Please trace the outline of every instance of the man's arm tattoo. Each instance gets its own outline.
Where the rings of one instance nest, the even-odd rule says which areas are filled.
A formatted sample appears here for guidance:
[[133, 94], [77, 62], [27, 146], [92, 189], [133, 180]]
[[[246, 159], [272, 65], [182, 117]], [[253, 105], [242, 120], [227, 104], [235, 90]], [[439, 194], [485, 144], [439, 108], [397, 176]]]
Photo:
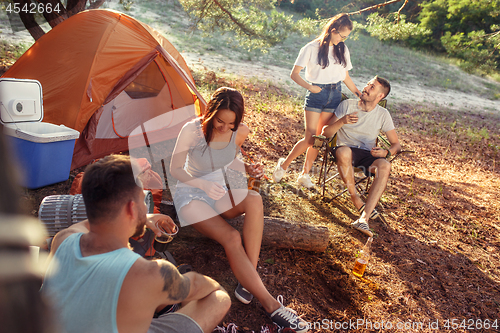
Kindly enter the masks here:
[[188, 279], [183, 279], [181, 275], [174, 270], [173, 268], [165, 265], [160, 266], [160, 272], [163, 278], [164, 282], [163, 291], [168, 293], [170, 298], [175, 301], [179, 301], [184, 299], [189, 295], [190, 284]]

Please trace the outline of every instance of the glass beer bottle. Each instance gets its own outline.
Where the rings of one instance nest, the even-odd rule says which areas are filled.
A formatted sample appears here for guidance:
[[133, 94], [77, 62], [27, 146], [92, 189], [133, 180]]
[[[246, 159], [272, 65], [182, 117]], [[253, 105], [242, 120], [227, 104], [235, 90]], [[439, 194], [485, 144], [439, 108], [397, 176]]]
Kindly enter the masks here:
[[372, 237], [369, 237], [366, 243], [363, 247], [359, 252], [359, 254], [355, 261], [354, 266], [352, 270], [353, 275], [357, 276], [358, 277], [362, 277], [365, 271], [367, 265], [370, 258], [370, 250], [373, 239]]

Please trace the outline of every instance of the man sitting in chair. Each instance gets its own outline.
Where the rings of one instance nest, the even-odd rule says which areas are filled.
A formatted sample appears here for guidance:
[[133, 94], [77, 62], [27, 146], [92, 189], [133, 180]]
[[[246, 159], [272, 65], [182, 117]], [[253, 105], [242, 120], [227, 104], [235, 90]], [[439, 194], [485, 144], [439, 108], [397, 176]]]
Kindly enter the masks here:
[[[360, 100], [345, 100], [337, 108], [328, 125], [323, 128], [322, 135], [330, 138], [337, 132], [337, 145], [332, 153], [335, 154], [339, 174], [346, 185], [352, 201], [361, 214], [358, 220], [354, 221], [351, 226], [369, 236], [373, 235], [369, 228], [368, 221], [377, 217], [378, 213], [375, 208], [382, 194], [386, 187], [392, 164], [386, 159], [402, 149], [391, 117], [387, 109], [377, 104], [390, 93], [390, 85], [387, 80], [376, 76], [364, 87]], [[356, 191], [353, 166], [362, 169], [366, 176], [374, 174], [375, 178], [370, 188], [366, 203], [364, 203]], [[384, 131], [391, 145], [389, 149], [383, 149], [376, 146], [377, 138], [380, 131]]]
[[[64, 332], [80, 333], [93, 332], [159, 332], [211, 332], [226, 314], [230, 306], [230, 298], [224, 289], [214, 280], [206, 276], [193, 272], [182, 274], [167, 260], [148, 261], [129, 249], [129, 237], [143, 234], [145, 225], [158, 233], [155, 221], [172, 231], [175, 225], [168, 216], [160, 214], [146, 215], [147, 209], [141, 184], [134, 177], [131, 161], [128, 156], [110, 155], [87, 167], [82, 183], [82, 192], [87, 212], [88, 220], [73, 225], [57, 234], [52, 242], [51, 255], [56, 253], [51, 261], [41, 290], [54, 304]], [[176, 312], [160, 315], [168, 305], [181, 303], [181, 307]]]

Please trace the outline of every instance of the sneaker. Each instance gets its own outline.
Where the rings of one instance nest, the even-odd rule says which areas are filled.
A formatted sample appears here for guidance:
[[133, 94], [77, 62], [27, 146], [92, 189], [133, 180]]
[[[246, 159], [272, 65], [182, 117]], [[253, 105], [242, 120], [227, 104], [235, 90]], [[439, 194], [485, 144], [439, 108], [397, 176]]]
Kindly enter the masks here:
[[177, 267], [178, 271], [182, 274], [193, 271], [193, 267], [191, 265], [187, 264], [182, 264]]
[[280, 294], [277, 299], [281, 306], [271, 314], [268, 314], [274, 323], [282, 328], [290, 328], [294, 330], [299, 333], [303, 333], [308, 331], [308, 323], [298, 316], [295, 311], [291, 309], [286, 307], [282, 305], [283, 298]]
[[[375, 219], [379, 216], [379, 212], [375, 209], [374, 208], [370, 216], [370, 219]], [[359, 209], [359, 213], [362, 213], [364, 211], [365, 205], [364, 203], [363, 206]]]
[[280, 166], [284, 163], [285, 159], [283, 158], [279, 158], [279, 159], [273, 173], [273, 179], [276, 183], [280, 182], [283, 176], [285, 175], [286, 171]]
[[175, 312], [179, 310], [181, 305], [180, 303], [176, 303], [178, 304], [169, 305], [164, 308], [158, 312], [156, 313], [155, 311], [153, 318], [158, 318], [163, 315]]
[[235, 290], [235, 295], [238, 300], [245, 304], [249, 304], [252, 300], [253, 299], [253, 295], [239, 283]]
[[314, 185], [311, 180], [309, 174], [301, 174], [297, 179], [297, 183], [300, 185], [305, 186], [303, 187], [310, 188], [314, 186]]
[[365, 234], [370, 237], [374, 236], [373, 235], [373, 234], [370, 230], [368, 224], [364, 222], [360, 222], [359, 219], [358, 219], [351, 224], [351, 227]]

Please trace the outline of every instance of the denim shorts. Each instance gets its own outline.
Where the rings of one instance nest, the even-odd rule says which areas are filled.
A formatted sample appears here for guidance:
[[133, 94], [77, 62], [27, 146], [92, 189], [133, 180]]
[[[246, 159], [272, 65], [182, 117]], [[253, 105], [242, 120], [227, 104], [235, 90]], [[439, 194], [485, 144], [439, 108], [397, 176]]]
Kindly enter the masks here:
[[341, 82], [339, 81], [338, 83], [325, 84], [321, 84], [311, 83], [322, 88], [322, 90], [318, 93], [312, 93], [308, 91], [305, 97], [304, 106], [304, 110], [318, 113], [325, 112], [333, 113], [337, 107], [340, 103], [342, 98], [341, 89]]

